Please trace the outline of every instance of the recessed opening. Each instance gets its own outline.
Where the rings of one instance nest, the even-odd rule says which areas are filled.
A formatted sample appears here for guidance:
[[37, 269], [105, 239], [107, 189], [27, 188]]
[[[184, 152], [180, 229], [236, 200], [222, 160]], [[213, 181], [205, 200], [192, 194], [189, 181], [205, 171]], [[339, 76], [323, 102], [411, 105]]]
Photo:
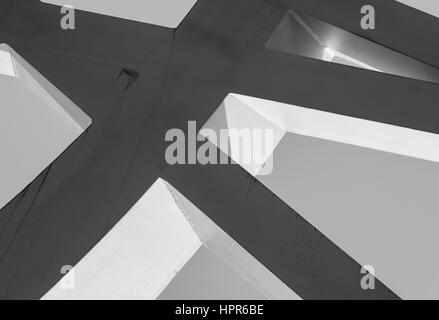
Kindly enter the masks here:
[[266, 43], [268, 49], [306, 57], [379, 72], [436, 83], [439, 83], [439, 69], [398, 52], [387, 47], [356, 35], [312, 16], [293, 10], [289, 10]]

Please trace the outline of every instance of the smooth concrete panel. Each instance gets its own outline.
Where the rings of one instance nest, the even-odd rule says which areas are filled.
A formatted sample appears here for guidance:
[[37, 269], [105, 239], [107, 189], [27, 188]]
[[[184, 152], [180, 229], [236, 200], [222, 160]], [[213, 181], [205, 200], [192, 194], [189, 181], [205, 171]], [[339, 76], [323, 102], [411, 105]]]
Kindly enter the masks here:
[[[439, 135], [431, 133], [277, 102], [248, 96], [233, 94], [239, 101], [286, 131], [273, 153], [273, 173], [266, 175], [255, 175], [258, 180], [316, 228], [362, 265], [371, 265], [376, 268], [376, 277], [403, 298], [435, 298], [439, 296], [434, 283], [439, 265], [439, 255], [434, 254], [435, 246], [439, 239], [436, 228], [439, 222], [436, 191], [439, 185]], [[204, 126], [210, 128], [212, 118]], [[405, 261], [410, 254], [410, 261]]]
[[439, 18], [439, 2], [434, 0], [395, 0], [397, 1], [404, 4], [434, 16]]
[[1, 44], [0, 49], [0, 162], [0, 209], [10, 201], [31, 182], [65, 150], [72, 142], [82, 134], [91, 123], [91, 119], [69, 99], [21, 57], [9, 45]]
[[258, 179], [314, 226], [338, 245], [362, 265], [371, 265], [375, 268], [376, 276], [401, 297], [413, 299], [439, 299], [439, 254], [437, 253], [439, 217], [437, 194], [439, 187], [439, 163], [311, 137], [288, 133], [275, 151], [274, 170], [271, 175], [258, 177]]
[[[293, 299], [301, 299], [294, 292], [284, 284], [183, 196], [163, 179], [158, 179], [154, 184], [112, 230], [68, 273], [42, 298], [43, 300], [114, 299]], [[65, 283], [73, 283], [74, 287], [66, 287]]]
[[218, 256], [206, 247], [202, 247], [184, 267], [160, 295], [158, 299], [165, 300], [179, 300], [183, 299], [198, 300], [263, 300], [268, 299], [264, 295], [248, 282], [228, 264]]
[[[42, 298], [43, 300], [122, 299], [155, 299], [171, 281], [182, 267], [187, 263], [202, 244], [186, 219], [181, 213], [163, 181], [159, 179], [139, 200], [117, 225], [65, 276]], [[71, 275], [72, 271], [75, 284], [73, 288], [67, 288], [63, 285]]]
[[53, 4], [61, 6], [69, 5], [76, 9], [97, 13], [140, 22], [158, 25], [171, 28], [176, 28], [181, 22], [198, 0], [122, 0], [124, 1], [117, 0], [42, 0], [42, 2]]
[[[166, 183], [169, 190], [181, 211], [189, 222], [204, 245], [185, 267], [182, 276], [178, 275], [173, 281], [170, 289], [163, 294], [163, 298], [190, 299], [194, 298], [201, 299], [252, 299], [301, 300], [300, 296], [285, 284], [242, 246], [222, 229], [185, 196], [168, 183]], [[191, 284], [191, 289], [184, 294], [185, 284]]]

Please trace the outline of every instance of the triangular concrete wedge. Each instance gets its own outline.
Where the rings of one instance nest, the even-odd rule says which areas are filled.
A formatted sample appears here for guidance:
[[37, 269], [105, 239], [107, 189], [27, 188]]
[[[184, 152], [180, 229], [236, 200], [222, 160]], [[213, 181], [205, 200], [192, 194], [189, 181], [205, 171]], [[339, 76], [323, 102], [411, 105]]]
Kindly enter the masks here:
[[374, 71], [431, 82], [439, 83], [439, 69], [398, 52], [387, 47], [356, 35], [305, 13], [289, 10], [273, 33], [266, 44], [268, 49], [344, 65]]
[[8, 203], [46, 168], [76, 139], [91, 125], [91, 119], [84, 112], [9, 46], [5, 44], [0, 44], [0, 97], [1, 101], [0, 116], [0, 209]]
[[197, 0], [180, 0], [176, 1], [172, 0], [123, 0], [125, 1], [116, 0], [41, 0], [42, 2], [61, 6], [70, 6], [76, 9], [115, 17], [125, 19], [172, 28], [177, 28], [178, 26], [186, 16], [194, 5], [196, 4]]
[[179, 192], [163, 179], [158, 179], [121, 220], [90, 252], [45, 295], [42, 299], [196, 299], [300, 299], [296, 294], [231, 238]]
[[[439, 257], [435, 253], [439, 237], [437, 230], [439, 219], [437, 212], [437, 190], [439, 186], [439, 135], [397, 126], [340, 115], [252, 97], [233, 95], [253, 111], [257, 110], [286, 131], [273, 152], [273, 170], [271, 174], [256, 175], [257, 179], [361, 265], [374, 266], [376, 277], [402, 298], [423, 299], [439, 299]], [[211, 126], [210, 120], [205, 125], [206, 129]]]

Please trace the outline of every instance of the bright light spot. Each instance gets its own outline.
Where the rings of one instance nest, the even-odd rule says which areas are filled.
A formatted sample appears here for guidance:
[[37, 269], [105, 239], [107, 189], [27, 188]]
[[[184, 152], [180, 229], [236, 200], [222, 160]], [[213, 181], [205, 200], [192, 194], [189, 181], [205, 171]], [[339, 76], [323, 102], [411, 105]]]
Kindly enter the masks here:
[[[328, 47], [327, 46], [324, 50], [323, 55], [323, 59], [324, 61], [340, 63], [354, 66], [370, 70], [381, 72], [381, 70], [375, 68], [365, 63], [351, 57], [343, 54], [339, 52]], [[337, 59], [337, 62], [332, 60]]]
[[327, 47], [324, 49], [323, 56], [323, 60], [326, 61], [331, 62], [335, 55], [334, 51]]

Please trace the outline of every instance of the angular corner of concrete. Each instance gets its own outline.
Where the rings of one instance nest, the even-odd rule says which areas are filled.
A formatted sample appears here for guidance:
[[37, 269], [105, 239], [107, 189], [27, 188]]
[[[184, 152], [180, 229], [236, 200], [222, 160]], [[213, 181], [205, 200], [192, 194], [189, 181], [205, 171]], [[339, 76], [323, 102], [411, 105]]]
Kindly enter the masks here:
[[6, 44], [0, 44], [0, 96], [2, 108], [0, 110], [0, 148], [2, 155], [0, 162], [0, 209], [8, 203], [22, 190], [29, 184], [90, 126], [92, 121], [90, 117], [86, 114], [24, 59], [11, 47]]

